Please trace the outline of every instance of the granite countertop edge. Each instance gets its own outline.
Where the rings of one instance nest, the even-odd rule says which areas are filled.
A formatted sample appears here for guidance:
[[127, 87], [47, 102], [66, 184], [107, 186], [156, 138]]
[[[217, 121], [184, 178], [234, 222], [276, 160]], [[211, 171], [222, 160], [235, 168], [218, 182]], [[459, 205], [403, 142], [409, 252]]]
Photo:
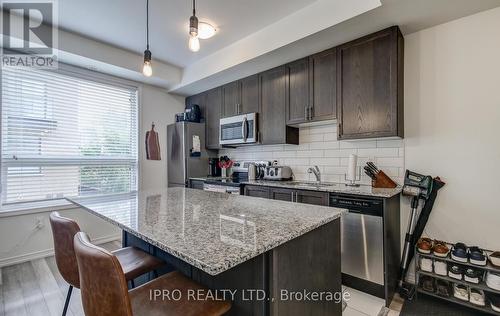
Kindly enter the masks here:
[[229, 270], [238, 265], [262, 254], [283, 244], [318, 228], [335, 220], [340, 218], [346, 211], [342, 209], [335, 208], [338, 212], [330, 217], [322, 220], [301, 230], [287, 236], [279, 239], [270, 244], [257, 250], [253, 253], [243, 256], [236, 260], [217, 265], [210, 265], [194, 258], [188, 256], [177, 250], [156, 241], [146, 235], [140, 233], [120, 223], [92, 210], [77, 202], [67, 198], [65, 199], [75, 204], [92, 214], [95, 215], [109, 223], [116, 226], [125, 231], [139, 238], [178, 258], [193, 266], [202, 270], [210, 275], [214, 276]]
[[[328, 185], [322, 186], [317, 186], [313, 183], [309, 184], [299, 183], [292, 183], [288, 181], [258, 180], [250, 180], [241, 182], [244, 185], [255, 185], [260, 186], [275, 187], [306, 190], [319, 192], [338, 193], [386, 198], [390, 198], [401, 193], [402, 187], [398, 185], [396, 188], [380, 189], [366, 185], [362, 185], [357, 187], [346, 187], [344, 183], [335, 183], [335, 186]], [[221, 178], [199, 177], [193, 177], [192, 180], [203, 181], [220, 179]], [[364, 191], [360, 191], [361, 188], [367, 189], [371, 188], [372, 192]]]

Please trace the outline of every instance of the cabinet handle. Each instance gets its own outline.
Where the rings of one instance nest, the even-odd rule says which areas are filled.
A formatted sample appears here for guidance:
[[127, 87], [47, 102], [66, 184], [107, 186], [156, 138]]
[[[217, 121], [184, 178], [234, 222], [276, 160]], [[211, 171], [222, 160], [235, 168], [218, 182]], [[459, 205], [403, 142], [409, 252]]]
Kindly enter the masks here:
[[294, 193], [292, 190], [291, 195], [291, 202], [294, 202]]
[[307, 105], [304, 109], [304, 116], [305, 120], [308, 120], [308, 109]]
[[313, 108], [314, 107], [310, 106], [309, 113], [309, 120], [312, 120], [313, 118]]

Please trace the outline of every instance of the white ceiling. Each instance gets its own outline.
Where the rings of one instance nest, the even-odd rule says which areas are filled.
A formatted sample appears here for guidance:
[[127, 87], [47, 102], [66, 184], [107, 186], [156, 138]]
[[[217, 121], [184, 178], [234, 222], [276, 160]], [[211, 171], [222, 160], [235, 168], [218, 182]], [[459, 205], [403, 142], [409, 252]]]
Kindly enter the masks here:
[[[150, 0], [150, 47], [154, 59], [184, 67], [223, 48], [238, 40], [263, 28], [315, 2], [315, 0], [198, 0], [196, 4], [198, 20], [209, 22], [217, 27], [218, 32], [213, 38], [201, 41], [202, 49], [196, 53], [189, 51], [187, 47], [188, 34], [187, 33], [188, 21], [191, 14], [192, 0]], [[145, 50], [146, 0], [58, 0], [59, 19], [58, 24], [62, 29], [122, 48], [136, 52], [141, 53]]]

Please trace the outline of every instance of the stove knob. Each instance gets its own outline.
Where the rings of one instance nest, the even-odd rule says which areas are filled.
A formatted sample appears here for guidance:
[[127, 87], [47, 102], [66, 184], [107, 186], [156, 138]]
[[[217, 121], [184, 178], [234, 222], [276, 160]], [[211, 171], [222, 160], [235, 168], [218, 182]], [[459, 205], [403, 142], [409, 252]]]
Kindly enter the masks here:
[[274, 172], [272, 169], [270, 172], [270, 176], [274, 176]]

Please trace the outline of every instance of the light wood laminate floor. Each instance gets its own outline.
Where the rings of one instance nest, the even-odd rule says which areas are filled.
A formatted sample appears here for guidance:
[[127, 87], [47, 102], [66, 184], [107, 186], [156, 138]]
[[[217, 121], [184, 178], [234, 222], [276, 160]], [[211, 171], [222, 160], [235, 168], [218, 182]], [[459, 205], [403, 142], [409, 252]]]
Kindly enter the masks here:
[[[6, 267], [0, 268], [0, 316], [61, 316], [67, 292], [69, 286], [64, 280], [58, 271], [54, 257], [49, 257]], [[79, 289], [74, 289], [72, 295], [67, 315], [70, 316], [84, 316]], [[122, 245], [117, 241], [100, 245], [105, 249], [112, 250], [118, 249]]]

